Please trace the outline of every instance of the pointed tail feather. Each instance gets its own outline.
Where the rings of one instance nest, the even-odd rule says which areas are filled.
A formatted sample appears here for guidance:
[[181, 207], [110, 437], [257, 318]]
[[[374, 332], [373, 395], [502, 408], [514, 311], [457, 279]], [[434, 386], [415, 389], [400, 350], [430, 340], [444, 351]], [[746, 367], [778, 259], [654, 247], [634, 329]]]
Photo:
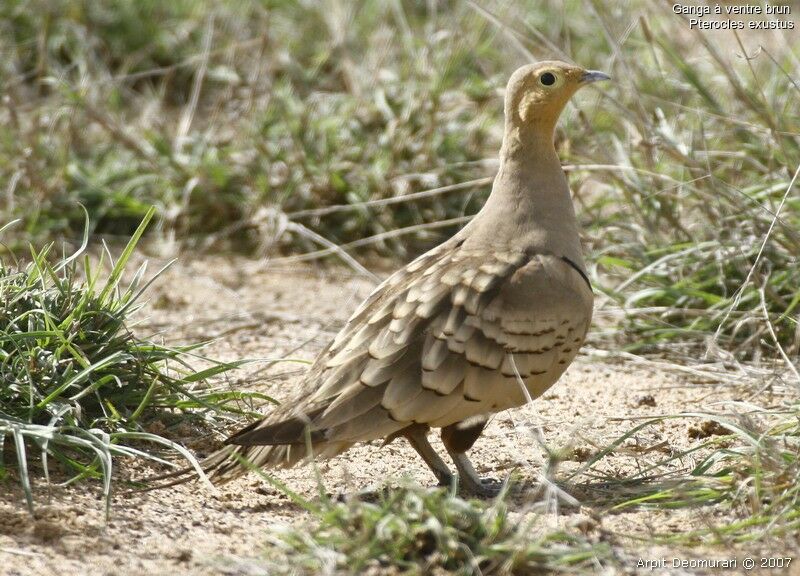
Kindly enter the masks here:
[[269, 468], [289, 468], [303, 461], [309, 461], [313, 456], [328, 458], [337, 455], [351, 446], [353, 442], [339, 442], [325, 440], [325, 430], [310, 430], [310, 420], [323, 412], [324, 408], [318, 408], [309, 415], [294, 415], [273, 423], [266, 419], [254, 422], [227, 439], [226, 445], [199, 462], [202, 475], [194, 465], [171, 472], [147, 478], [148, 482], [170, 480], [168, 483], [152, 486], [142, 491], [148, 491], [176, 485], [198, 478], [210, 481], [214, 484], [224, 484], [254, 469]]
[[313, 458], [326, 459], [334, 457], [352, 446], [352, 442], [315, 442], [310, 446], [306, 444], [296, 444], [240, 446], [229, 445], [221, 449], [202, 461], [203, 469], [211, 481], [217, 484], [226, 483], [252, 470], [283, 468], [290, 468], [296, 465], [310, 462]]
[[[248, 446], [226, 445], [199, 462], [205, 476], [215, 485], [225, 484], [241, 476], [254, 469], [269, 468], [289, 468], [305, 460], [310, 460], [313, 454], [327, 458], [338, 454], [349, 446], [338, 443], [323, 443], [313, 445], [313, 453], [309, 455], [308, 447], [304, 444], [264, 445]], [[144, 492], [173, 486], [201, 478], [195, 468], [190, 466], [175, 471], [146, 478], [147, 482], [170, 480], [169, 482], [148, 487], [137, 491]]]

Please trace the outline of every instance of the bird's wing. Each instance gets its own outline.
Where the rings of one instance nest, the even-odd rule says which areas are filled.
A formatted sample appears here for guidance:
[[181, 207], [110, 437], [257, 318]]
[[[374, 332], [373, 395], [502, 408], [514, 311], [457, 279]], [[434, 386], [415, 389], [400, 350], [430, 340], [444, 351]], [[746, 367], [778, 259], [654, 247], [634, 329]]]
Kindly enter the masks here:
[[[523, 378], [554, 382], [577, 351], [588, 327], [592, 295], [581, 274], [555, 255], [531, 254], [521, 250], [466, 251], [452, 240], [424, 255], [385, 281], [358, 309], [328, 348], [322, 353], [303, 382], [311, 388], [286, 413], [283, 409], [229, 439], [231, 443], [242, 445], [303, 443], [302, 431], [310, 427], [313, 442], [352, 442], [383, 437], [416, 422], [440, 427], [470, 416], [500, 410], [523, 403], [525, 396], [517, 382], [516, 372]], [[589, 294], [588, 313], [584, 302], [569, 304], [571, 290]]]

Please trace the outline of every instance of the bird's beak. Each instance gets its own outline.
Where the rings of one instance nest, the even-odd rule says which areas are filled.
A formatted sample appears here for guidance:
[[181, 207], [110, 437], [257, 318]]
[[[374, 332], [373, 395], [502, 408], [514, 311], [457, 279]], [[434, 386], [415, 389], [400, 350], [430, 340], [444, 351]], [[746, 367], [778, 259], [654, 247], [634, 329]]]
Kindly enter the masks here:
[[604, 72], [593, 70], [588, 70], [583, 73], [580, 78], [581, 84], [587, 84], [592, 83], [598, 81], [606, 80], [610, 80], [612, 78]]

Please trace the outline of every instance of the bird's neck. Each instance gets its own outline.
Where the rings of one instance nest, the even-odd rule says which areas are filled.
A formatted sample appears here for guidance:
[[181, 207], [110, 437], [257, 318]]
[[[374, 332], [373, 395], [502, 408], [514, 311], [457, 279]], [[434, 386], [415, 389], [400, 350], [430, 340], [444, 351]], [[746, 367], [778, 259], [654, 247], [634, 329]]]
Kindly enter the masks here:
[[[500, 156], [500, 167], [489, 198], [477, 218], [483, 221], [482, 229], [491, 230], [491, 234], [500, 244], [512, 237], [517, 245], [524, 244], [525, 248], [544, 253], [554, 253], [571, 259], [582, 266], [583, 262], [576, 218], [567, 181], [553, 143], [553, 130], [549, 125], [516, 130], [507, 130]], [[483, 240], [492, 243], [490, 237]]]
[[500, 155], [500, 165], [491, 196], [498, 196], [496, 200], [515, 207], [517, 213], [526, 218], [534, 217], [551, 206], [561, 208], [565, 202], [571, 204], [569, 189], [554, 144], [554, 129], [551, 123], [537, 123], [518, 127], [507, 127]]
[[504, 136], [500, 154], [501, 163], [510, 162], [518, 162], [527, 164], [534, 160], [558, 160], [554, 145], [555, 121], [548, 118], [536, 118], [529, 122], [519, 125], [514, 125], [507, 120], [505, 125]]

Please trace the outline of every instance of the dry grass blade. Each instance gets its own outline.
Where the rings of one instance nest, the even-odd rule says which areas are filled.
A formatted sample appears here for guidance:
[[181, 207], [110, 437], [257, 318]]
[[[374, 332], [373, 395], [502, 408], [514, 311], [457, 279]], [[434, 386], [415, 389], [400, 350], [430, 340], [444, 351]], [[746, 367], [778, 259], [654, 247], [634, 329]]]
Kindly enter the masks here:
[[767, 244], [787, 199], [800, 173], [800, 165], [799, 163], [784, 193], [776, 210], [754, 260], [741, 286], [734, 294], [733, 300], [727, 309], [714, 334], [714, 342], [716, 343], [732, 311], [736, 309], [741, 300], [743, 294], [760, 262]]

